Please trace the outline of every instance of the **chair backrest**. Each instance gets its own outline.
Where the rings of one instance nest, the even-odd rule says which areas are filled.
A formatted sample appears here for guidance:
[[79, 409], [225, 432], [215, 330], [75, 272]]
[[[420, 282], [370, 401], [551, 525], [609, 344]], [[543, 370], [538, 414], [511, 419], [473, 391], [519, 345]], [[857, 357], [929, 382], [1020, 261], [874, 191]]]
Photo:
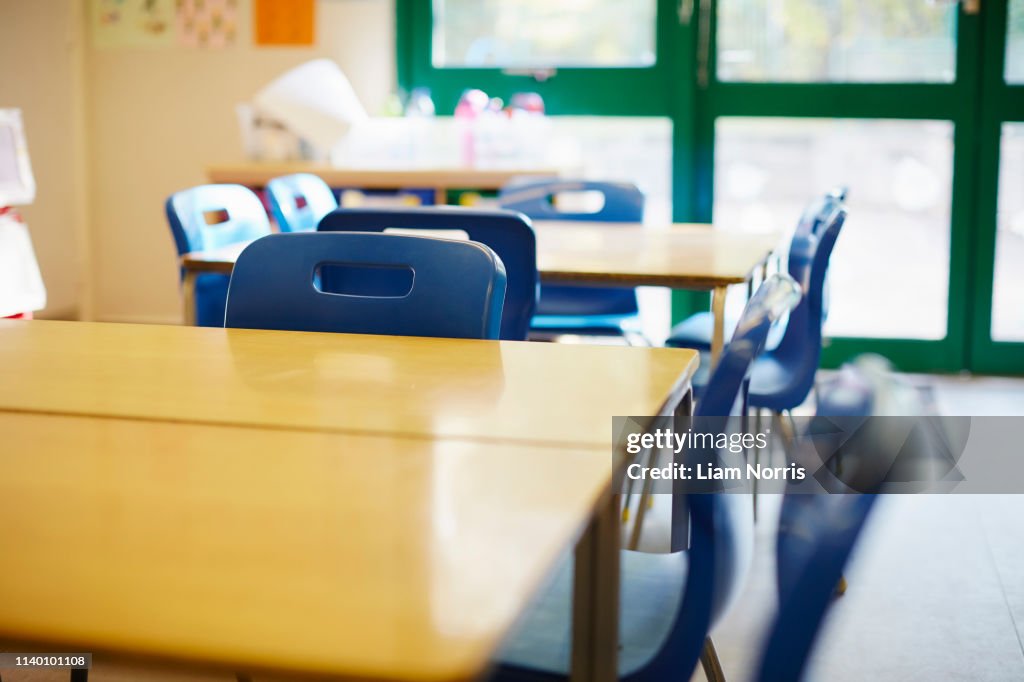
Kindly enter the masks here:
[[[252, 243], [239, 255], [230, 282], [225, 321], [226, 327], [463, 338], [497, 339], [506, 284], [503, 265], [492, 249], [475, 242], [383, 234], [351, 233], [295, 233], [270, 235]], [[320, 274], [332, 269], [336, 288], [328, 293], [319, 288]]]
[[[782, 505], [776, 549], [779, 608], [766, 638], [757, 679], [765, 682], [782, 679], [799, 680], [804, 674], [809, 654], [817, 637], [845, 566], [875, 502], [876, 494], [847, 493], [843, 494], [786, 494]], [[917, 447], [926, 458], [932, 449], [927, 440], [915, 441], [907, 439], [905, 433], [894, 439], [884, 424], [868, 422], [868, 418], [922, 413], [920, 399], [914, 391], [900, 390], [898, 382], [878, 370], [877, 363], [858, 360], [856, 365], [848, 365], [819, 389], [817, 416], [832, 423], [838, 418], [855, 420], [862, 425], [843, 441], [844, 466], [859, 472], [871, 472], [871, 481], [859, 474], [858, 489], [875, 491], [884, 489], [886, 467], [872, 466], [874, 460], [890, 461], [894, 451], [905, 452], [907, 447]]]
[[[789, 276], [779, 274], [771, 277], [760, 287], [744, 308], [732, 340], [723, 352], [709, 379], [694, 414], [694, 432], [723, 433], [729, 429], [739, 411], [741, 394], [747, 382], [754, 362], [764, 349], [771, 326], [802, 300], [800, 285]], [[715, 571], [715, 588], [711, 594], [714, 606], [713, 617], [717, 617], [737, 594], [752, 545], [752, 513], [749, 496], [725, 494], [721, 495], [696, 495], [690, 502], [690, 515], [694, 516], [694, 505], [708, 504], [718, 522], [729, 517], [730, 522], [719, 526], [713, 536], [706, 539], [715, 544], [718, 555]], [[718, 451], [695, 452], [691, 455], [704, 460], [718, 458]], [[691, 543], [697, 542], [700, 530], [691, 522]]]
[[789, 273], [801, 286], [804, 295], [800, 303], [790, 314], [783, 337], [774, 352], [775, 357], [785, 368], [789, 377], [788, 385], [774, 399], [790, 409], [802, 403], [810, 393], [820, 361], [824, 315], [824, 295], [826, 276], [832, 252], [846, 219], [846, 208], [837, 207], [817, 234], [796, 234], [790, 246], [788, 268]]
[[275, 178], [269, 181], [266, 188], [271, 210], [280, 230], [284, 232], [292, 232], [315, 231], [320, 220], [328, 213], [338, 208], [338, 202], [331, 188], [318, 176], [306, 173], [300, 173]]
[[[533, 220], [568, 220], [635, 223], [643, 222], [644, 194], [632, 183], [607, 182], [582, 180], [538, 179], [533, 181], [522, 181], [503, 188], [498, 195], [501, 208], [522, 212]], [[553, 200], [557, 194], [595, 192], [603, 194], [604, 204], [597, 212], [575, 212], [559, 211]]]
[[809, 234], [820, 235], [822, 231], [828, 224], [830, 218], [834, 215], [835, 211], [844, 206], [848, 193], [847, 187], [837, 187], [811, 202], [805, 209], [798, 223], [795, 233], [797, 235], [805, 235]]
[[320, 232], [381, 232], [389, 228], [400, 228], [404, 230], [457, 230], [465, 233], [469, 239], [484, 244], [493, 249], [504, 265], [507, 279], [500, 338], [511, 340], [525, 340], [536, 305], [539, 280], [536, 261], [536, 237], [528, 219], [521, 214], [502, 210], [487, 211], [449, 207], [426, 207], [402, 209], [339, 209], [326, 215], [317, 228]]
[[[688, 570], [681, 605], [667, 639], [664, 657], [651, 662], [652, 679], [686, 676], [699, 659], [704, 638], [738, 595], [752, 556], [754, 535], [751, 496], [744, 493], [688, 493], [682, 508], [674, 504], [679, 495], [674, 495], [673, 515], [684, 509], [689, 518], [673, 517], [672, 530], [689, 528]], [[742, 313], [733, 341], [726, 347], [715, 368], [694, 414], [693, 429], [695, 433], [726, 433], [731, 417], [734, 423], [741, 391], [747, 381], [754, 361], [764, 348], [770, 327], [800, 300], [800, 286], [786, 274], [771, 276], [755, 293]], [[686, 453], [687, 466], [719, 462], [720, 453], [713, 449], [692, 449]], [[673, 538], [674, 547], [679, 538]]]
[[242, 185], [225, 184], [199, 186], [178, 192], [170, 196], [165, 203], [165, 210], [179, 254], [222, 247], [230, 244], [252, 240], [271, 233], [268, 217], [261, 201], [252, 191]]

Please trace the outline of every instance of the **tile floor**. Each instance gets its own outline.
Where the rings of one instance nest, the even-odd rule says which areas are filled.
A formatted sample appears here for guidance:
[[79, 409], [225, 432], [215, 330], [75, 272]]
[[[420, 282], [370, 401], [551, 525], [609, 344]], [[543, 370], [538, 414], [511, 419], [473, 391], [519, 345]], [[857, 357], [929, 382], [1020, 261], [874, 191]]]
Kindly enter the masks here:
[[[887, 496], [876, 507], [847, 572], [849, 591], [834, 603], [809, 667], [807, 679], [837, 682], [868, 680], [981, 680], [994, 682], [1024, 680], [1024, 495]], [[774, 613], [774, 518], [778, 510], [778, 499], [765, 501], [758, 526], [756, 554], [746, 592], [713, 634], [728, 680], [750, 680], [766, 621]], [[1024, 379], [984, 377], [910, 377], [913, 381], [932, 386], [939, 410], [944, 414], [991, 415], [1024, 415]], [[705, 679], [697, 670], [693, 680]]]

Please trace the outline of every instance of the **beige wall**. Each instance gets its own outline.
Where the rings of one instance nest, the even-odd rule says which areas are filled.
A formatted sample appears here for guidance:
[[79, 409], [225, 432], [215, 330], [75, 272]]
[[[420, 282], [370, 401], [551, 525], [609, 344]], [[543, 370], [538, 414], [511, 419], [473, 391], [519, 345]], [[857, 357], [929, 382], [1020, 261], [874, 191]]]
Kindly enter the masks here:
[[82, 312], [87, 296], [86, 266], [87, 262], [85, 185], [83, 176], [84, 148], [84, 108], [81, 96], [84, 70], [82, 7], [78, 0], [0, 0], [0, 108], [13, 107], [22, 109], [37, 188], [36, 203], [21, 210], [31, 230], [37, 256], [48, 291], [48, 305], [40, 317], [76, 317]]
[[38, 188], [36, 204], [25, 209], [51, 301], [43, 316], [92, 318], [112, 321], [175, 322], [181, 319], [176, 256], [162, 206], [169, 193], [205, 181], [203, 170], [208, 163], [242, 160], [235, 108], [275, 76], [309, 59], [326, 56], [340, 63], [370, 113], [379, 110], [395, 85], [393, 0], [318, 0], [317, 44], [310, 48], [256, 48], [252, 43], [251, 2], [241, 1], [239, 43], [222, 51], [174, 48], [94, 48], [87, 30], [86, 0], [0, 0], [0, 105], [23, 108]]
[[171, 192], [204, 182], [203, 167], [209, 163], [242, 160], [235, 108], [276, 75], [311, 58], [326, 56], [338, 61], [370, 113], [378, 110], [394, 87], [394, 3], [390, 0], [319, 0], [317, 42], [314, 48], [258, 48], [252, 45], [250, 3], [241, 2], [240, 45], [220, 51], [177, 48], [143, 49], [90, 49], [88, 54], [90, 171], [95, 317], [114, 321], [175, 322], [181, 317], [175, 252], [163, 211], [163, 202]]

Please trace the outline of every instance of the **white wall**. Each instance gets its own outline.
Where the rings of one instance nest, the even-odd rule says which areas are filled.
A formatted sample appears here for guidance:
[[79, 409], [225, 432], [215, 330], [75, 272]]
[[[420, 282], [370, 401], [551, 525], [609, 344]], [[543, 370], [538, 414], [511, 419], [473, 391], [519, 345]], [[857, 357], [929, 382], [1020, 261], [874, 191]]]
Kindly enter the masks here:
[[83, 46], [84, 37], [83, 8], [79, 0], [0, 0], [0, 108], [14, 107], [22, 109], [37, 188], [36, 203], [21, 210], [30, 228], [37, 256], [48, 291], [48, 305], [40, 317], [75, 317], [82, 313], [87, 297], [87, 263], [85, 181], [83, 174], [84, 150], [84, 107], [81, 95], [84, 75]]
[[234, 106], [248, 99], [273, 77], [300, 63], [319, 56], [331, 57], [343, 68], [369, 112], [377, 111], [395, 86], [393, 0], [319, 0], [317, 42], [313, 48], [259, 48], [252, 45], [251, 5], [242, 1], [238, 46], [220, 50], [173, 48], [139, 49], [90, 49], [88, 60], [91, 163], [89, 176], [94, 197], [90, 211], [94, 252], [95, 318], [116, 321], [175, 322], [181, 318], [175, 251], [163, 211], [163, 201], [174, 191], [203, 182], [206, 164], [243, 160]]
[[338, 61], [371, 114], [379, 109], [395, 87], [394, 0], [318, 0], [317, 45], [306, 48], [256, 48], [252, 43], [251, 2], [240, 1], [238, 44], [218, 51], [174, 47], [101, 49], [93, 46], [87, 27], [86, 0], [0, 0], [0, 105], [23, 108], [38, 188], [36, 204], [25, 209], [51, 301], [43, 316], [92, 318], [111, 321], [176, 322], [181, 318], [176, 255], [163, 211], [164, 198], [176, 190], [204, 182], [204, 166], [243, 159], [234, 108], [275, 76], [307, 60], [325, 56]]

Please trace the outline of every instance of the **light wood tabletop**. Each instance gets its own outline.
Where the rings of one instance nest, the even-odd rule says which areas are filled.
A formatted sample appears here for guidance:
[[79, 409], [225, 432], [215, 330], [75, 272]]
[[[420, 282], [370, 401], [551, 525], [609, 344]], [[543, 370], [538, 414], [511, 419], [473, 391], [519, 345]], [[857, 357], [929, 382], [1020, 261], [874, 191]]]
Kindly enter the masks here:
[[611, 453], [613, 416], [656, 415], [686, 392], [699, 360], [690, 350], [552, 344], [99, 323], [0, 321], [0, 409], [358, 433], [400, 435], [413, 438], [454, 438], [520, 442], [560, 447], [580, 445], [602, 447]]
[[[744, 283], [778, 246], [781, 233], [754, 233], [717, 230], [706, 224], [678, 224], [663, 228], [650, 228], [640, 225], [558, 221], [535, 221], [533, 225], [537, 236], [538, 268], [543, 281], [554, 283], [581, 283], [629, 286], [656, 286], [701, 290]], [[180, 263], [186, 271], [230, 274], [239, 255], [249, 243], [239, 243], [218, 249], [184, 254]]]
[[707, 224], [676, 224], [665, 227], [570, 221], [533, 221], [538, 243], [538, 267], [543, 281], [557, 283], [582, 283], [630, 286], [659, 286], [684, 289], [705, 290], [746, 282], [771, 254], [781, 239], [781, 233], [742, 232], [717, 229]]
[[[303, 674], [354, 679], [465, 680], [480, 676], [501, 639], [562, 552], [573, 543], [608, 490], [611, 461], [604, 449], [534, 448], [518, 444], [416, 439], [0, 411], [0, 507], [6, 545], [0, 589], [0, 638], [240, 673]], [[93, 372], [115, 385], [110, 365], [100, 361]], [[366, 371], [384, 369], [370, 361]]]
[[235, 183], [257, 188], [264, 187], [272, 178], [295, 173], [310, 173], [318, 176], [333, 188], [350, 187], [360, 189], [388, 189], [421, 188], [434, 190], [436, 204], [446, 203], [448, 191], [454, 189], [498, 190], [514, 178], [524, 176], [552, 177], [559, 174], [558, 169], [537, 167], [498, 169], [447, 166], [396, 168], [364, 168], [338, 167], [323, 163], [307, 162], [251, 162], [207, 166], [205, 174], [212, 183]]

